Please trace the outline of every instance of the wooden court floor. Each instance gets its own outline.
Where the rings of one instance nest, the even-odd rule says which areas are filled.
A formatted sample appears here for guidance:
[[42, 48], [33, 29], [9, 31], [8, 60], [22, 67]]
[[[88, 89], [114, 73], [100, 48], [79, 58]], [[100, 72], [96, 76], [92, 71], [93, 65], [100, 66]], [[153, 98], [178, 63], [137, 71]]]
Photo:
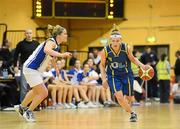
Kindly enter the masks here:
[[138, 114], [138, 122], [134, 123], [129, 122], [129, 114], [128, 114], [119, 107], [110, 108], [88, 109], [76, 109], [47, 110], [43, 110], [39, 112], [35, 112], [36, 117], [37, 121], [36, 123], [28, 123], [26, 122], [14, 112], [12, 111], [7, 112], [4, 111], [0, 112], [0, 129], [180, 129], [180, 105], [168, 104], [152, 104], [154, 105], [144, 106], [134, 107], [134, 108]]

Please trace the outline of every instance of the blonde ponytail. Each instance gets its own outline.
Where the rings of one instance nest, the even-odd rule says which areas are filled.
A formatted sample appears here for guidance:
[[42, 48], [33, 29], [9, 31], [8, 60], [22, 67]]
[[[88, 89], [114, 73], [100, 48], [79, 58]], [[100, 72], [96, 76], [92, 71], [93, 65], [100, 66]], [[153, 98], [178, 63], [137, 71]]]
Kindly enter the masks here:
[[48, 33], [52, 36], [50, 37], [56, 37], [56, 36], [61, 34], [65, 29], [65, 28], [59, 25], [53, 26], [49, 24], [48, 23], [47, 29]]

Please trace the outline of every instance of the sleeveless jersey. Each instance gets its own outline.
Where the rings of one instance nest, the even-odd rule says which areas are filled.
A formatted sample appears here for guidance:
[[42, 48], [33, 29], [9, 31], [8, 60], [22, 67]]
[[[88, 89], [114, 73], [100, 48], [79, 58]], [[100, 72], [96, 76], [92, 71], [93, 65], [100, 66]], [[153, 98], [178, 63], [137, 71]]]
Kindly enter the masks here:
[[105, 52], [106, 56], [106, 72], [107, 76], [112, 76], [119, 77], [119, 78], [123, 77], [127, 75], [132, 75], [131, 63], [128, 57], [127, 52], [127, 44], [125, 43], [121, 43], [120, 49], [118, 53], [115, 53], [111, 46], [109, 45], [104, 47]]
[[[47, 41], [46, 39], [46, 41], [40, 44], [35, 50], [29, 58], [25, 61], [24, 66], [24, 67], [40, 71], [40, 72], [44, 72], [49, 62], [52, 58], [53, 57], [49, 55], [44, 52], [44, 48]], [[60, 48], [57, 43], [57, 42], [54, 38], [50, 38], [47, 40], [50, 40], [56, 43], [56, 47], [52, 50], [58, 51], [57, 52], [61, 49]]]

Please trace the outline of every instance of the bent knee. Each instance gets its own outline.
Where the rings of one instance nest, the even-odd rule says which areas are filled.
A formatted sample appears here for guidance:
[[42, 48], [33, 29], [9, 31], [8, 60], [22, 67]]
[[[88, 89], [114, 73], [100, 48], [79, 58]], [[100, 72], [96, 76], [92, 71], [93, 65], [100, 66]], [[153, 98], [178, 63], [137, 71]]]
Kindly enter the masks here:
[[122, 93], [118, 93], [118, 92], [114, 94], [117, 99], [119, 100], [123, 100], [124, 98], [123, 94]]

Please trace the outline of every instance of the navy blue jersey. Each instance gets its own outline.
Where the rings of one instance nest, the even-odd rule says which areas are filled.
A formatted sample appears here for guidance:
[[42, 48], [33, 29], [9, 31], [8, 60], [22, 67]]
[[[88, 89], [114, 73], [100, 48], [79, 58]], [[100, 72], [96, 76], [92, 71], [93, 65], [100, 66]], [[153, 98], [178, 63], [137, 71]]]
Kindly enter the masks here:
[[131, 63], [128, 57], [127, 52], [127, 44], [125, 43], [121, 43], [120, 50], [118, 53], [115, 53], [111, 46], [112, 45], [109, 45], [104, 48], [106, 56], [106, 72], [107, 76], [118, 76], [123, 78], [123, 77], [127, 75], [132, 74], [131, 65]]

